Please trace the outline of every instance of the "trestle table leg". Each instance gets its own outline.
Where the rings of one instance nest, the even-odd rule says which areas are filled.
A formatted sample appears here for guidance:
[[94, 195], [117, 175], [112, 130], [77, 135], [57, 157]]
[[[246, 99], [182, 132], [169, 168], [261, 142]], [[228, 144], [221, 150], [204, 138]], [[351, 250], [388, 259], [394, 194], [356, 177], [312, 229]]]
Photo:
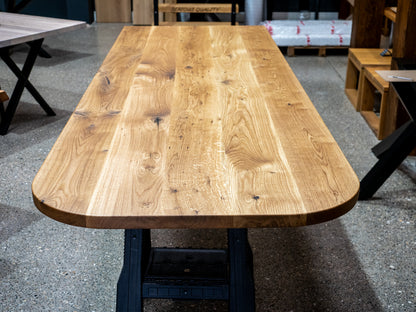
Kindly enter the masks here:
[[253, 258], [251, 249], [248, 240], [247, 229], [228, 229], [228, 244], [229, 256], [230, 280], [229, 309], [230, 312], [250, 312], [255, 311], [255, 296], [254, 289], [253, 266]]
[[146, 264], [146, 261], [149, 257], [151, 245], [150, 238], [150, 230], [125, 230], [124, 263], [117, 287], [117, 312], [142, 311], [143, 307], [142, 288], [143, 277]]

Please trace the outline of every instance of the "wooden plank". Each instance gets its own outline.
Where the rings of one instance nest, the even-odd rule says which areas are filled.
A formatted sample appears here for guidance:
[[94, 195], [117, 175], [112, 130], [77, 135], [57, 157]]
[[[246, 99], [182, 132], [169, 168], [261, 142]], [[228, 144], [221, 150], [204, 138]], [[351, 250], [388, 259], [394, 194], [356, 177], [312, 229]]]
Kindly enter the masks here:
[[[416, 31], [415, 33], [416, 25], [416, 0], [398, 0], [396, 22], [394, 26], [393, 35], [393, 44], [394, 48], [393, 53], [393, 57], [398, 58], [403, 58], [410, 62], [411, 61], [416, 62]], [[395, 67], [391, 69], [399, 69]]]
[[[287, 212], [291, 206], [296, 214], [303, 215], [306, 211], [296, 183], [292, 175], [286, 175], [290, 171], [287, 157], [281, 143], [276, 137], [272, 117], [268, 109], [264, 108], [265, 96], [269, 90], [260, 88], [254, 70], [250, 61], [251, 57], [247, 53], [243, 36], [229, 28], [221, 28], [215, 35], [215, 39], [212, 43], [213, 63], [213, 67], [217, 80], [223, 82], [217, 86], [218, 94], [218, 101], [222, 100], [228, 103], [238, 103], [238, 105], [225, 105], [220, 119], [227, 121], [222, 124], [222, 142], [226, 155], [226, 175], [230, 176], [232, 192], [238, 194], [235, 205], [242, 211], [253, 211], [257, 209], [264, 212], [272, 210], [270, 203], [279, 202], [282, 213]], [[281, 188], [278, 193], [271, 192], [273, 186]], [[267, 171], [260, 170], [263, 166]]]
[[133, 0], [133, 24], [136, 25], [152, 25], [154, 21], [153, 12], [153, 0]]
[[[329, 165], [333, 161], [332, 157], [339, 157], [345, 159], [341, 151], [337, 145], [305, 92], [279, 50], [272, 48], [273, 39], [268, 35], [269, 45], [254, 27], [246, 30], [240, 26], [239, 31], [244, 40], [245, 46], [251, 59], [257, 61], [252, 63], [253, 69], [265, 100], [267, 110], [270, 115], [276, 141], [280, 141], [280, 155], [287, 160], [287, 164], [291, 177], [296, 184], [296, 188], [291, 192], [298, 191], [304, 208], [306, 212], [314, 210], [316, 213], [292, 217], [287, 225], [292, 225], [305, 218], [307, 223], [315, 222], [328, 212], [321, 208], [312, 208], [317, 202], [313, 203], [313, 197], [318, 196], [320, 202], [325, 206], [338, 206], [339, 210], [347, 211], [348, 204], [339, 204], [348, 202], [354, 192], [353, 182], [346, 177], [351, 176], [351, 169], [347, 166], [342, 168]], [[330, 189], [342, 189], [345, 191], [330, 194], [323, 191]], [[315, 195], [309, 192], [311, 184], [315, 184]], [[284, 212], [292, 215], [294, 207]], [[292, 193], [292, 200], [298, 197]], [[269, 183], [270, 190], [274, 184]]]
[[[223, 3], [219, 4], [205, 3], [179, 3], [175, 4], [167, 3], [159, 4], [159, 11], [162, 12], [178, 13], [182, 12], [193, 13], [232, 13], [232, 8], [231, 4]], [[236, 10], [238, 13], [238, 4]]]
[[[388, 82], [412, 82], [416, 81], [416, 70], [375, 70], [375, 71], [385, 84], [389, 85], [388, 84]], [[396, 78], [399, 77], [401, 78]]]
[[85, 28], [86, 24], [85, 22], [70, 20], [35, 16], [20, 14], [0, 12], [0, 48], [18, 44], [62, 33], [69, 31]]
[[[171, 119], [173, 89], [176, 61], [175, 42], [177, 38], [176, 29], [171, 28], [166, 31], [156, 28], [146, 42], [141, 61], [135, 72], [135, 77], [132, 84], [118, 123], [113, 140], [109, 149], [109, 153], [89, 204], [87, 214], [105, 214], [111, 211], [115, 215], [129, 214], [134, 215], [136, 210], [141, 209], [140, 214], [150, 216], [158, 214], [171, 214], [175, 209], [179, 209], [173, 199], [180, 188], [176, 187], [176, 192], [169, 192], [166, 186], [166, 168], [169, 164], [168, 154], [168, 137]], [[102, 196], [102, 190], [115, 189], [107, 196]], [[130, 184], [128, 188], [123, 188], [126, 182]], [[114, 168], [118, 168], [115, 172]]]
[[[121, 112], [129, 93], [131, 84], [140, 61], [143, 49], [150, 32], [149, 28], [132, 29], [127, 28], [122, 32], [97, 73], [57, 141], [33, 183], [33, 193], [41, 195], [35, 199], [40, 210], [46, 213], [53, 218], [66, 223], [86, 226], [87, 222], [85, 214], [94, 191], [92, 187], [97, 182], [107, 158]], [[51, 172], [55, 172], [56, 180], [46, 184], [36, 182], [47, 178]], [[131, 36], [138, 36], [132, 41]]]
[[[163, 15], [163, 20], [168, 22], [172, 22], [173, 23], [177, 21], [177, 17], [176, 13], [163, 13], [159, 16], [162, 17]], [[177, 3], [177, 0], [163, 0], [163, 2], [168, 4], [172, 4], [172, 5]], [[162, 0], [158, 1], [160, 2]]]
[[114, 22], [123, 23], [127, 23], [131, 22], [131, 0], [95, 0], [96, 18], [97, 22], [101, 23]]
[[393, 90], [393, 88], [389, 88], [389, 92], [382, 99], [380, 110], [380, 125], [378, 135], [378, 139], [384, 139], [394, 132], [398, 128], [397, 121], [399, 105], [398, 103], [397, 96]]
[[396, 22], [397, 8], [398, 7], [386, 7], [384, 11], [384, 16], [390, 20], [395, 23]]
[[384, 6], [384, 1], [364, 0], [354, 1], [353, 18], [350, 46], [353, 48], [378, 48], [380, 45], [380, 38], [383, 24]]
[[260, 26], [196, 27], [125, 27], [104, 63], [35, 179], [32, 188], [36, 206], [46, 214], [63, 222], [96, 228], [206, 228], [299, 226], [333, 219], [351, 209], [357, 200], [359, 181], [282, 55], [265, 28]]
[[338, 18], [341, 19], [351, 19], [352, 17], [353, 5], [354, 4], [347, 0], [340, 0], [339, 3]]
[[[416, 27], [416, 0], [399, 0], [397, 3], [397, 9], [396, 22], [393, 31], [393, 58], [391, 68], [393, 70], [399, 70], [397, 60], [404, 59], [410, 63], [416, 63], [416, 34], [414, 30]], [[390, 88], [387, 105], [389, 112], [395, 118], [389, 122], [395, 122], [394, 126], [390, 123], [387, 127], [387, 134], [392, 128], [397, 129], [407, 121], [410, 118], [401, 105], [393, 88]]]
[[0, 102], [4, 102], [8, 100], [9, 100], [9, 98], [7, 94], [4, 90], [0, 90]]
[[373, 66], [378, 65], [383, 66], [387, 66], [391, 65], [392, 56], [381, 56], [380, 53], [385, 49], [374, 48], [376, 49], [358, 48], [351, 48], [349, 51], [349, 59], [355, 64], [357, 68], [361, 70], [362, 67], [367, 66]]

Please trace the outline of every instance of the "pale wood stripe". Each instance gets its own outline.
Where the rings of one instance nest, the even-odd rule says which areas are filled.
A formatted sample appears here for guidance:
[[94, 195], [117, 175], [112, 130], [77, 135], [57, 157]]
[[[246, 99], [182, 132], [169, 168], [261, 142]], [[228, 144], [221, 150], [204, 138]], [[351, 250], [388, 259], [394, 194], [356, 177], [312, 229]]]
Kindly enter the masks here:
[[[267, 107], [271, 114], [276, 135], [285, 147], [292, 146], [284, 149], [289, 161], [289, 172], [292, 172], [308, 213], [318, 213], [328, 207], [336, 207], [354, 199], [357, 195], [356, 186], [348, 177], [355, 176], [353, 171], [330, 133], [326, 127], [322, 127], [323, 121], [288, 65], [284, 60], [282, 55], [272, 48], [272, 40], [266, 30], [261, 36], [258, 29], [240, 29], [240, 33], [244, 40], [245, 47], [252, 59], [256, 59], [255, 74], [267, 100]], [[270, 40], [270, 45], [266, 45], [264, 40]], [[332, 160], [337, 158], [338, 162]]]
[[213, 78], [213, 71], [210, 33], [207, 27], [198, 30], [194, 27], [181, 27], [178, 40], [177, 69], [175, 80], [174, 107], [172, 111], [169, 147], [169, 154], [168, 177], [170, 187], [175, 190], [176, 199], [183, 211], [184, 215], [197, 215], [202, 219], [206, 216], [225, 216], [235, 213], [232, 203], [232, 197], [229, 187], [229, 179], [223, 165], [224, 149], [221, 140], [221, 107], [218, 103], [217, 96], [217, 87]]
[[130, 90], [109, 150], [109, 154], [97, 184], [87, 212], [88, 215], [105, 215], [110, 214], [116, 216], [126, 215], [139, 216], [149, 216], [161, 214], [161, 209], [169, 213], [170, 207], [161, 205], [166, 187], [165, 177], [166, 159], [166, 144], [169, 128], [173, 80], [175, 73], [175, 61], [176, 29], [171, 27], [169, 32], [161, 32], [160, 28], [153, 28], [146, 42], [141, 60], [135, 71], [134, 80], [131, 84]]
[[222, 131], [227, 163], [230, 167], [229, 173], [232, 177], [233, 193], [237, 194], [239, 213], [243, 215], [266, 215], [275, 213], [276, 202], [280, 203], [278, 208], [280, 214], [306, 213], [296, 184], [290, 173], [285, 153], [281, 144], [274, 131], [274, 127], [261, 90], [254, 71], [245, 50], [240, 47], [245, 46], [239, 33], [234, 31], [228, 27], [222, 27], [211, 34], [214, 39], [212, 44], [217, 84], [220, 91], [218, 101], [223, 102], [223, 127]]
[[[52, 214], [60, 210], [56, 217], [57, 219], [62, 218], [62, 212], [69, 212], [65, 223], [86, 225], [85, 216], [92, 195], [95, 190], [94, 186], [103, 169], [104, 164], [108, 156], [109, 150], [120, 116], [120, 112], [123, 108], [136, 70], [140, 60], [143, 48], [149, 34], [150, 28], [142, 28], [138, 30], [131, 28], [125, 28], [120, 35], [80, 102], [41, 168], [33, 182], [32, 189], [33, 193], [40, 195], [34, 197], [35, 203], [41, 203], [40, 209], [52, 209]], [[129, 39], [133, 34], [137, 37], [134, 41]], [[53, 179], [49, 178], [50, 173], [54, 175]]]

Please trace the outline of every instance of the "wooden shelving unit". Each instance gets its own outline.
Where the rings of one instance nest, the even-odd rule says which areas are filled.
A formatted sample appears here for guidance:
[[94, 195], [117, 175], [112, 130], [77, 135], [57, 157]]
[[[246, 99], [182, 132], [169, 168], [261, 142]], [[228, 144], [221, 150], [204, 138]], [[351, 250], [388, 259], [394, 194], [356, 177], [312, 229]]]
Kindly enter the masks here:
[[[391, 64], [387, 69], [398, 70], [396, 59], [404, 59], [408, 62], [416, 62], [416, 23], [416, 0], [381, 1], [365, 0], [358, 0], [354, 2], [353, 15], [353, 23], [351, 39], [351, 47], [357, 49], [378, 49], [380, 45], [380, 38], [383, 31], [384, 22], [384, 35], [390, 28], [389, 23], [394, 22], [393, 45]], [[361, 67], [352, 55], [348, 62], [345, 91], [352, 104], [364, 117], [379, 139], [385, 138], [404, 123], [408, 118], [389, 85], [375, 73], [376, 69], [371, 67], [377, 64], [371, 64], [360, 61]], [[375, 90], [381, 93], [381, 100], [380, 115], [375, 114], [373, 110]]]
[[[378, 66], [368, 66], [363, 69], [362, 78], [361, 92], [358, 103], [360, 113], [366, 121], [377, 137], [378, 139], [382, 140], [395, 130], [394, 121], [393, 123], [390, 117], [395, 113], [389, 111], [388, 101], [389, 83], [382, 78], [377, 72], [381, 68]], [[379, 99], [377, 99], [376, 90], [379, 94]], [[375, 107], [378, 103], [381, 107]]]
[[363, 77], [362, 73], [363, 69], [367, 66], [375, 66], [381, 69], [389, 69], [391, 65], [391, 56], [381, 56], [380, 54], [384, 49], [349, 49], [347, 71], [346, 77], [345, 92], [350, 101], [357, 111], [361, 110], [358, 104], [361, 87], [363, 81]]

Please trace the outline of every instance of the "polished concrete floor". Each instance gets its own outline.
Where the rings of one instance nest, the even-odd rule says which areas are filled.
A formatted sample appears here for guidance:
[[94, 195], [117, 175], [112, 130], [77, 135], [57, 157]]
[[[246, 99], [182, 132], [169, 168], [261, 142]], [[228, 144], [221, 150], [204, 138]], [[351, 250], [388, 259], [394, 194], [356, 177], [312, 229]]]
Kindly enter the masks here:
[[[58, 114], [48, 118], [26, 91], [7, 136], [0, 137], [0, 311], [115, 311], [116, 285], [122, 264], [123, 246], [123, 230], [98, 230], [73, 227], [54, 221], [43, 215], [33, 205], [31, 195], [31, 182], [53, 144], [100, 65], [123, 25], [115, 24], [101, 24], [45, 40], [44, 48], [54, 57], [50, 59], [38, 59], [30, 79]], [[249, 237], [254, 254], [254, 262], [257, 311], [416, 311], [416, 184], [403, 170], [397, 170], [372, 200], [359, 202], [353, 210], [340, 218], [323, 224], [299, 228], [265, 229], [249, 229]], [[289, 63], [360, 179], [376, 161], [370, 150], [377, 140], [361, 117], [353, 108], [343, 93], [347, 60], [345, 54], [322, 57], [310, 55], [287, 58]], [[152, 232], [155, 245], [164, 246], [222, 247], [225, 243], [225, 230], [156, 230]], [[144, 311], [227, 311], [225, 302], [205, 302], [158, 300], [147, 300]], [[2, 62], [0, 68], [0, 86], [11, 94], [16, 79]], [[12, 57], [21, 65], [28, 47], [20, 46], [14, 49]]]

